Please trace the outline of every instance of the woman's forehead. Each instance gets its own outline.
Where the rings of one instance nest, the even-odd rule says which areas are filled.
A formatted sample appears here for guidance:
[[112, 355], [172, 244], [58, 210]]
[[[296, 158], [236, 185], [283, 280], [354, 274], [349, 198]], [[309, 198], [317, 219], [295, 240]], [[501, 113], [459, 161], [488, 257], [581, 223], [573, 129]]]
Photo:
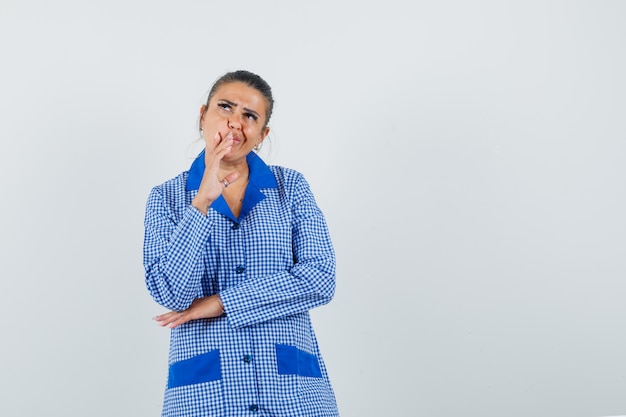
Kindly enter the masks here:
[[237, 98], [243, 101], [256, 102], [262, 102], [266, 101], [265, 98], [260, 91], [242, 82], [237, 81], [233, 82], [225, 83], [216, 90], [214, 97], [227, 97]]
[[265, 96], [258, 90], [242, 82], [237, 81], [225, 83], [217, 88], [211, 101], [226, 100], [232, 105], [242, 108], [252, 110], [261, 115], [266, 116], [269, 103]]

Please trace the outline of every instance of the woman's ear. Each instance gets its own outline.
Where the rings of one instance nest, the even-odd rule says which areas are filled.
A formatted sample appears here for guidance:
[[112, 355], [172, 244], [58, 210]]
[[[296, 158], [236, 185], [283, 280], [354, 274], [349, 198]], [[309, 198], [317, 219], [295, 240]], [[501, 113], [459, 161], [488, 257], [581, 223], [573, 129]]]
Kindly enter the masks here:
[[258, 141], [257, 142], [257, 146], [261, 144], [265, 138], [266, 138], [270, 131], [270, 127], [268, 125], [261, 134]]
[[200, 117], [198, 123], [198, 128], [201, 132], [203, 130], [202, 125], [205, 112], [206, 114], [207, 107], [206, 105], [202, 105], [200, 109]]

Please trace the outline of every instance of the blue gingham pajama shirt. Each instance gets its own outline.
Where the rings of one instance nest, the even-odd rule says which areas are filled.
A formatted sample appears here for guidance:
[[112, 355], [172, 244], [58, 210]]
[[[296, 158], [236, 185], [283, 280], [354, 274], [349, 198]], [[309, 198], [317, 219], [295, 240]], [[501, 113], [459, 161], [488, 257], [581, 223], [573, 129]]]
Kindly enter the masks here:
[[218, 318], [192, 321], [171, 330], [169, 368], [162, 415], [166, 417], [199, 416], [232, 417], [248, 416], [323, 417], [338, 416], [337, 406], [311, 323], [308, 310], [331, 301], [335, 288], [335, 258], [325, 220], [302, 174], [287, 168], [267, 165], [254, 152], [247, 156], [250, 174], [239, 218], [235, 218], [222, 196], [213, 203], [205, 216], [191, 205], [204, 173], [204, 153], [200, 153], [189, 170], [153, 189], [148, 198], [145, 221], [144, 261], [147, 288], [156, 302], [168, 309], [178, 311], [186, 309], [194, 299], [218, 293], [226, 313]]

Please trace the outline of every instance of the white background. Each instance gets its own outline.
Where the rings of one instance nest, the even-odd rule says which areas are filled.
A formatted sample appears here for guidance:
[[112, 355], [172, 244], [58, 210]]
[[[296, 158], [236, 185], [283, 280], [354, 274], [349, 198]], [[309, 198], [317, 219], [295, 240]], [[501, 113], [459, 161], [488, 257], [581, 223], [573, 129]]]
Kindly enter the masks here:
[[311, 313], [343, 417], [384, 416], [579, 417], [626, 414], [626, 219], [626, 2], [622, 1], [256, 1], [0, 1], [0, 273], [0, 416], [158, 416], [166, 377], [168, 334], [150, 320], [163, 310], [150, 299], [143, 282], [142, 251], [144, 205], [150, 188], [185, 170], [198, 150], [197, 113], [213, 81], [227, 70], [246, 69], [259, 73], [273, 86], [276, 102], [270, 144], [261, 151], [267, 162], [289, 166], [305, 173], [327, 218], [338, 257], [337, 292], [333, 302]]

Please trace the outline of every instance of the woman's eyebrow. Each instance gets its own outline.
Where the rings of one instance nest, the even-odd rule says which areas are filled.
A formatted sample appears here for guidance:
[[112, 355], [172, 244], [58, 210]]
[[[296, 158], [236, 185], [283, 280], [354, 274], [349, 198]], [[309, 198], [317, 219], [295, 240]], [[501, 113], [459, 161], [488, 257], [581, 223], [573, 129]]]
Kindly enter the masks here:
[[255, 111], [251, 109], [244, 107], [243, 110], [247, 112], [251, 113], [257, 116], [259, 116], [259, 114]]
[[[226, 99], [221, 99], [218, 101], [223, 102], [233, 107], [237, 107], [239, 105]], [[259, 114], [255, 110], [248, 108], [244, 107], [243, 110], [250, 113], [254, 113], [253, 114], [258, 116]]]
[[237, 104], [226, 99], [220, 99], [219, 101], [227, 104], [233, 107], [237, 107]]

